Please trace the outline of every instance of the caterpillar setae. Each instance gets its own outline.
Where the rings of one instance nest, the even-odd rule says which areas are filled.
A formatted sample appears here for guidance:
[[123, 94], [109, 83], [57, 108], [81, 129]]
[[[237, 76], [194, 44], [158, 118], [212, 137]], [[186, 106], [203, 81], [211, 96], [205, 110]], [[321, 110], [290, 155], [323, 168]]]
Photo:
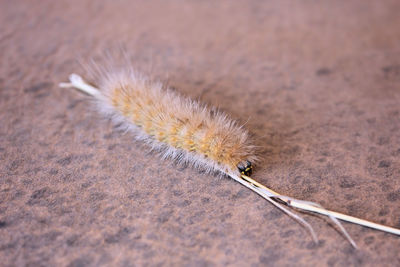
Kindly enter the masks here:
[[257, 193], [292, 217], [309, 230], [315, 242], [319, 242], [311, 226], [303, 219], [286, 208], [287, 206], [328, 216], [339, 228], [352, 245], [357, 246], [337, 219], [343, 220], [394, 234], [400, 235], [400, 230], [324, 209], [316, 203], [298, 200], [277, 193], [249, 177], [252, 173], [253, 163], [257, 160], [256, 149], [246, 129], [230, 118], [226, 114], [183, 96], [176, 92], [164, 86], [159, 82], [153, 81], [130, 67], [119, 69], [98, 67], [94, 73], [95, 87], [86, 82], [76, 73], [69, 76], [70, 83], [60, 83], [60, 87], [74, 87], [92, 96], [96, 101], [98, 110], [106, 116], [130, 130], [139, 141], [146, 143], [151, 150], [158, 151], [163, 158], [171, 158], [181, 163], [186, 163], [211, 173], [223, 174], [228, 176]]

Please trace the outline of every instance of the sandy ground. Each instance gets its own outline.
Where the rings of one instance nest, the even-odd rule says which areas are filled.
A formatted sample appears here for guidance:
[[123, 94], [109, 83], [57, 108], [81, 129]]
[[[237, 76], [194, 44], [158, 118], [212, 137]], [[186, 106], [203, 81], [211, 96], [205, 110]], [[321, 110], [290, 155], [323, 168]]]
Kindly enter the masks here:
[[246, 125], [261, 147], [260, 157], [265, 160], [255, 168], [254, 178], [283, 194], [320, 203], [331, 209], [400, 228], [400, 2], [396, 1], [236, 1], [0, 1], [0, 266], [206, 266], [221, 265], [244, 266], [391, 266], [400, 265], [400, 238], [347, 223], [343, 223], [360, 247], [356, 250], [331, 226], [318, 216], [303, 214], [318, 233], [320, 244], [315, 246], [306, 230], [261, 198], [228, 178], [217, 178], [187, 167], [175, 165], [148, 152], [146, 147], [132, 140], [132, 136], [117, 130], [93, 110], [89, 98], [75, 91], [56, 87], [72, 72], [85, 73], [76, 60], [102, 59], [109, 51], [126, 51], [134, 66], [167, 83], [181, 93], [218, 107]]

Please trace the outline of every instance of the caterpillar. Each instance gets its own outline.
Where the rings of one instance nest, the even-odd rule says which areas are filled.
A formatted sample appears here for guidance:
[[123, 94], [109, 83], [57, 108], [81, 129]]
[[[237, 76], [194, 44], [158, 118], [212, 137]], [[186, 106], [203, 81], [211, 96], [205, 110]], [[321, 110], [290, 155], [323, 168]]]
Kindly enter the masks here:
[[[210, 109], [196, 101], [186, 98], [170, 89], [166, 88], [159, 82], [152, 81], [143, 75], [135, 72], [131, 69], [126, 69], [104, 75], [99, 81], [100, 93], [94, 90], [86, 91], [95, 96], [98, 101], [98, 108], [104, 114], [113, 118], [114, 122], [121, 123], [133, 132], [138, 140], [146, 143], [154, 150], [159, 151], [164, 158], [172, 158], [180, 162], [187, 163], [210, 172], [220, 172], [239, 175], [238, 171], [248, 174], [251, 174], [252, 164], [256, 159], [254, 155], [255, 146], [251, 142], [248, 132], [220, 111]], [[80, 78], [75, 75], [71, 79], [76, 80]]]
[[68, 83], [59, 83], [60, 87], [73, 87], [93, 97], [99, 112], [110, 118], [133, 133], [137, 140], [146, 144], [151, 150], [156, 151], [164, 158], [171, 158], [180, 163], [186, 163], [210, 173], [228, 176], [255, 192], [293, 218], [307, 228], [315, 242], [319, 243], [313, 228], [304, 219], [290, 211], [285, 207], [291, 207], [328, 216], [337, 226], [353, 247], [357, 248], [356, 244], [340, 223], [338, 219], [398, 235], [400, 235], [400, 230], [325, 209], [317, 203], [299, 200], [278, 193], [264, 186], [251, 178], [254, 162], [258, 161], [256, 154], [256, 147], [247, 130], [229, 117], [224, 113], [183, 96], [160, 83], [152, 80], [129, 67], [120, 69], [97, 67], [94, 77], [96, 87], [84, 81], [82, 77], [76, 74], [70, 74]]

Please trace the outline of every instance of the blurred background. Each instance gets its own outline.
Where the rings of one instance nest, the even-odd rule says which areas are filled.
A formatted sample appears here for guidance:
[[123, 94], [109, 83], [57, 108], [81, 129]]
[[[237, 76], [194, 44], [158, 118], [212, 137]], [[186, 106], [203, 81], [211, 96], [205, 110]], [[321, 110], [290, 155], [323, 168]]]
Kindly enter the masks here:
[[280, 193], [301, 199], [318, 202], [329, 209], [400, 228], [400, 106], [400, 1], [121, 1], [2, 1], [0, 6], [0, 259], [5, 266], [93, 266], [174, 265], [201, 266], [224, 265], [249, 266], [287, 266], [400, 265], [400, 239], [395, 236], [343, 223], [360, 248], [356, 250], [325, 220], [316, 216], [304, 215], [316, 230], [321, 242], [316, 246], [306, 230], [249, 190], [226, 178], [217, 178], [158, 158], [144, 146], [133, 141], [131, 136], [115, 130], [113, 125], [96, 113], [87, 97], [73, 90], [58, 88], [57, 83], [67, 80], [69, 73], [86, 74], [79, 61], [102, 60], [109, 51], [125, 51], [134, 67], [167, 84], [183, 94], [221, 109], [246, 126], [261, 147], [262, 163], [255, 167], [254, 178]]

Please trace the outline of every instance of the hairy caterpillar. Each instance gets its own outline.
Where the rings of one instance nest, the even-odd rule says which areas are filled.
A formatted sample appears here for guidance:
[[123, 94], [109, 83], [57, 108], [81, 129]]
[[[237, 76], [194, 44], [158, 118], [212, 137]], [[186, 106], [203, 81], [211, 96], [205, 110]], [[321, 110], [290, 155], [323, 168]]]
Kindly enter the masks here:
[[160, 82], [154, 82], [141, 75], [129, 70], [122, 70], [116, 73], [111, 73], [100, 80], [101, 93], [95, 95], [99, 102], [99, 110], [112, 117], [115, 121], [125, 123], [126, 127], [130, 128], [138, 139], [146, 143], [153, 149], [161, 152], [163, 157], [170, 158], [202, 168], [208, 171], [220, 171], [231, 174], [239, 174], [238, 169], [249, 174], [251, 169], [251, 164], [255, 159], [253, 146], [246, 130], [235, 122], [219, 111], [211, 110], [197, 102], [184, 97], [166, 88]]
[[310, 232], [315, 242], [318, 240], [311, 226], [303, 219], [287, 209], [283, 205], [317, 213], [328, 216], [339, 228], [352, 245], [357, 246], [337, 219], [343, 220], [394, 234], [400, 235], [400, 230], [324, 209], [316, 203], [299, 200], [279, 194], [266, 187], [249, 177], [252, 171], [252, 163], [257, 160], [255, 153], [255, 147], [246, 130], [224, 114], [185, 97], [165, 87], [161, 83], [152, 81], [141, 74], [134, 71], [130, 68], [120, 70], [108, 69], [110, 70], [99, 69], [96, 79], [97, 88], [85, 82], [79, 75], [71, 74], [69, 78], [71, 83], [60, 83], [60, 87], [74, 87], [94, 97], [99, 111], [116, 122], [121, 124], [134, 133], [137, 139], [147, 144], [153, 150], [159, 151], [163, 158], [172, 158], [180, 162], [187, 163], [210, 172], [218, 172], [226, 175], [257, 193], [306, 227]]

